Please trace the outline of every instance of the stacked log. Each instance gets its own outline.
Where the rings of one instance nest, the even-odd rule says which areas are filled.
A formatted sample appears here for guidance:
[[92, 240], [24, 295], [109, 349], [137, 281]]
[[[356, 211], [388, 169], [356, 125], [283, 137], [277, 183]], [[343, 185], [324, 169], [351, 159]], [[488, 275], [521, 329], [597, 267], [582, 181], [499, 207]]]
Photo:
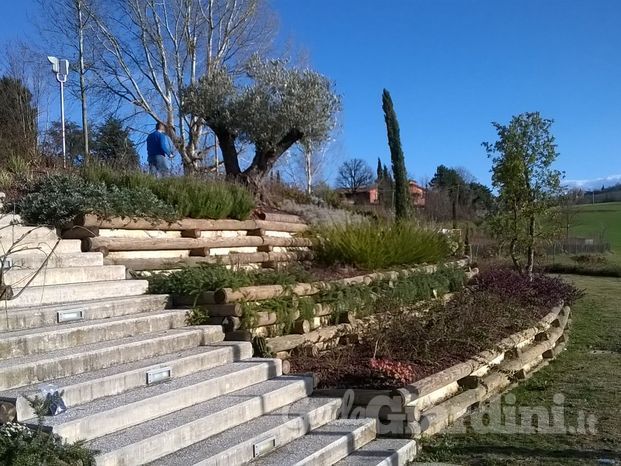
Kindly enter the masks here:
[[[434, 273], [439, 267], [432, 264], [432, 266], [421, 266], [400, 271], [380, 272], [335, 280], [328, 282], [299, 283], [290, 288], [277, 285], [251, 286], [239, 288], [234, 290], [230, 288], [222, 288], [216, 291], [214, 296], [217, 303], [221, 304], [248, 301], [259, 301], [269, 299], [278, 298], [290, 294], [300, 296], [310, 296], [337, 286], [363, 283], [367, 284], [384, 279], [394, 279], [398, 276], [406, 277], [418, 273]], [[463, 267], [467, 265], [468, 259], [463, 259], [452, 262], [446, 265], [458, 267]]]
[[188, 218], [170, 222], [157, 220], [116, 217], [105, 219], [89, 214], [80, 216], [62, 229], [62, 238], [81, 239], [83, 252], [102, 252], [106, 258], [106, 264], [126, 265], [129, 269], [146, 271], [170, 269], [207, 263], [221, 263], [228, 266], [262, 264], [268, 267], [287, 262], [310, 259], [312, 242], [309, 238], [291, 236], [309, 229], [299, 217], [293, 215], [259, 213], [255, 219], [241, 221], [228, 219], [219, 220], [197, 219]]

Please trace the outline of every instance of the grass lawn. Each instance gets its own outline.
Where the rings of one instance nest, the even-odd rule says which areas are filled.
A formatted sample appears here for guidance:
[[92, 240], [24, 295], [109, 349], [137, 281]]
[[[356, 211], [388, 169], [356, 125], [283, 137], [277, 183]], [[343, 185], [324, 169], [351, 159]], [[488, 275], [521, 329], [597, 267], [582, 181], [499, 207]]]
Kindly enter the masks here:
[[621, 464], [621, 279], [577, 276], [564, 277], [587, 291], [587, 295], [572, 308], [572, 325], [566, 350], [549, 365], [511, 392], [516, 398], [516, 406], [549, 407], [554, 406], [553, 397], [557, 394], [564, 394], [565, 422], [566, 426], [576, 426], [579, 412], [594, 416], [596, 421], [594, 434], [478, 434], [474, 433], [438, 435], [423, 442], [423, 452], [416, 461], [439, 461], [460, 464], [483, 465], [528, 465]]
[[613, 203], [606, 203], [579, 205], [575, 207], [577, 214], [573, 220], [570, 229], [571, 234], [575, 236], [593, 236], [603, 231], [611, 244], [612, 249], [617, 255], [621, 256], [621, 202], [615, 202]]

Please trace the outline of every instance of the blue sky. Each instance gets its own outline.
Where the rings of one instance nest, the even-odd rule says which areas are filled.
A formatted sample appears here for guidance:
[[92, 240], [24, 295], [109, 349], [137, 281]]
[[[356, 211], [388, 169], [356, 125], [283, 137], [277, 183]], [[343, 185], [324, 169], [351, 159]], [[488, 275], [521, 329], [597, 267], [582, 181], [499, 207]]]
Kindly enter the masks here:
[[[438, 164], [464, 167], [482, 181], [488, 184], [490, 164], [480, 142], [495, 138], [491, 121], [508, 122], [512, 115], [526, 111], [540, 111], [544, 116], [556, 120], [553, 129], [559, 148], [558, 168], [565, 171], [569, 180], [596, 180], [621, 177], [621, 1], [617, 0], [347, 0], [271, 0], [280, 18], [280, 39], [290, 40], [309, 51], [313, 67], [333, 79], [343, 99], [342, 132], [338, 149], [340, 160], [355, 157], [367, 159], [373, 168], [379, 155], [388, 164], [389, 158], [381, 104], [381, 92], [384, 87], [391, 92], [399, 119], [407, 167], [416, 179], [431, 177]], [[34, 7], [34, 0], [4, 4], [0, 24], [0, 42], [31, 32], [27, 12]]]

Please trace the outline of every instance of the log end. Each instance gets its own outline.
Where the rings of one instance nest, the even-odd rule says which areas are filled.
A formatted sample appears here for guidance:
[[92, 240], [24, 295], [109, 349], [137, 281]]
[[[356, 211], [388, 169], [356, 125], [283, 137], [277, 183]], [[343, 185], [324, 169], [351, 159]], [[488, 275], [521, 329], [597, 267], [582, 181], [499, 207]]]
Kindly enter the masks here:
[[213, 295], [214, 301], [216, 304], [226, 304], [228, 299], [228, 293], [226, 288], [221, 288], [217, 290], [216, 290]]
[[0, 401], [0, 424], [3, 424], [16, 421], [16, 414], [16, 408], [14, 404], [6, 401]]

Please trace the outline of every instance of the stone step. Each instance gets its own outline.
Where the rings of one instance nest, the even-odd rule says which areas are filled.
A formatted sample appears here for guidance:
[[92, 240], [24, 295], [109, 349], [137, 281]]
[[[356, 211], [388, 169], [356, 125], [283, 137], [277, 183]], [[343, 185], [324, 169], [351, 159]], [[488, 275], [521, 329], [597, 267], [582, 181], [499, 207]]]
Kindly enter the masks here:
[[[104, 265], [103, 254], [99, 252], [92, 252], [84, 253], [80, 252], [72, 253], [60, 253], [56, 252], [49, 257], [46, 266], [47, 268], [60, 267], [79, 267], [100, 266]], [[38, 269], [49, 255], [42, 251], [24, 251], [11, 253], [8, 257], [12, 259], [14, 268], [19, 269]]]
[[5, 254], [9, 252], [9, 249], [16, 253], [36, 253], [42, 256], [49, 255], [54, 249], [54, 254], [58, 254], [81, 253], [81, 240], [61, 240], [58, 242], [57, 238], [46, 239], [33, 237], [34, 238], [27, 237], [23, 239], [16, 244], [10, 237], [0, 237], [0, 253]]
[[296, 465], [319, 466], [332, 465], [362, 447], [376, 438], [376, 418], [363, 418], [361, 419], [341, 419], [333, 421], [312, 431], [308, 434], [260, 458], [255, 459], [251, 464], [258, 466], [280, 466], [284, 465], [291, 466]]
[[176, 328], [185, 327], [187, 310], [177, 309], [126, 316], [94, 321], [72, 323], [59, 326], [47, 327], [0, 334], [0, 359], [13, 358], [49, 352], [61, 349], [68, 348], [100, 342], [120, 339], [137, 335]]
[[[280, 359], [253, 359], [248, 361], [237, 362], [199, 372], [169, 381], [130, 391], [115, 396], [103, 398], [82, 406], [76, 407], [56, 416], [48, 417], [44, 420], [44, 426], [68, 441], [87, 440], [113, 433], [136, 425], [218, 397], [276, 377], [282, 374]], [[36, 426], [38, 420], [32, 419], [30, 423]]]
[[0, 227], [8, 225], [12, 223], [19, 225], [23, 225], [23, 222], [20, 215], [16, 214], [7, 213], [5, 214], [0, 214]]
[[150, 462], [225, 431], [308, 396], [312, 392], [313, 382], [312, 377], [295, 376], [281, 376], [187, 408], [176, 412], [94, 440], [86, 445], [92, 449], [99, 451], [96, 457], [97, 466], [131, 466], [140, 465]]
[[132, 296], [144, 294], [148, 288], [148, 281], [144, 280], [113, 280], [93, 283], [78, 283], [58, 285], [32, 286], [25, 288], [22, 294], [18, 296], [17, 295], [23, 288], [14, 288], [13, 290], [15, 297], [0, 304], [4, 309], [12, 309], [22, 307], [74, 302], [98, 299], [115, 298], [122, 296]]
[[125, 267], [121, 265], [115, 266], [77, 267], [53, 268], [45, 268], [35, 275], [36, 270], [30, 269], [17, 269], [7, 270], [4, 275], [4, 284], [16, 287], [26, 286], [30, 279], [34, 279], [28, 286], [58, 285], [59, 284], [94, 282], [116, 280], [124, 280], [126, 277], [126, 271]]
[[189, 328], [170, 330], [116, 340], [60, 350], [51, 353], [0, 360], [0, 390], [5, 390], [110, 367], [117, 365], [141, 360], [216, 342], [222, 341], [224, 337], [221, 326], [196, 326]]
[[59, 323], [59, 312], [64, 313], [81, 310], [84, 321], [103, 319], [136, 314], [149, 311], [162, 310], [168, 306], [170, 300], [168, 295], [141, 295], [136, 296], [73, 302], [68, 304], [57, 304], [32, 308], [17, 308], [6, 311], [0, 320], [0, 332], [13, 331], [56, 325], [65, 325]]
[[334, 465], [337, 466], [404, 466], [410, 464], [417, 454], [417, 444], [414, 440], [394, 438], [381, 438], [373, 441], [353, 452], [348, 456]]
[[242, 465], [247, 463], [260, 454], [264, 454], [275, 448], [280, 447], [337, 418], [341, 404], [341, 399], [317, 397], [303, 399], [190, 446], [153, 462], [148, 466], [218, 466], [222, 465], [233, 466]]
[[[249, 342], [221, 342], [206, 346], [201, 346], [156, 357], [77, 375], [49, 381], [63, 393], [62, 398], [68, 408], [72, 408], [105, 397], [116, 395], [130, 390], [148, 385], [148, 372], [163, 369], [170, 370], [170, 378], [179, 378], [190, 374], [237, 361], [251, 358], [253, 353], [252, 346]], [[0, 400], [7, 401], [15, 406], [17, 419], [19, 422], [35, 417], [28, 400], [40, 394], [41, 384], [0, 392]]]
[[26, 226], [19, 224], [14, 224], [12, 225], [0, 225], [0, 240], [4, 241], [5, 240], [13, 242], [17, 241], [21, 239], [23, 241], [29, 239], [44, 239], [48, 240], [55, 239], [59, 239], [55, 229], [44, 227]]

